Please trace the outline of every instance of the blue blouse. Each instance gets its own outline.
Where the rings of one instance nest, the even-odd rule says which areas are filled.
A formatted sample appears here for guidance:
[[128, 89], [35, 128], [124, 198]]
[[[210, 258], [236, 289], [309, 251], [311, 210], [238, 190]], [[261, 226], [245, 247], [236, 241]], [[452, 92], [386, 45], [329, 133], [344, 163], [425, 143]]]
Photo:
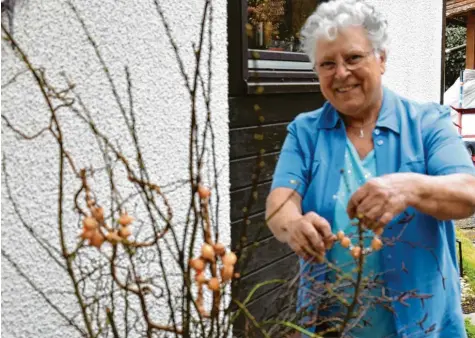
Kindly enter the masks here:
[[[401, 214], [385, 227], [384, 238], [394, 239], [394, 245], [385, 245], [381, 251], [383, 268], [386, 272], [384, 278], [388, 288], [395, 297], [406, 291], [414, 291], [419, 295], [424, 295], [424, 300], [404, 297], [403, 303], [397, 300], [391, 303], [395, 313], [395, 324], [399, 337], [466, 337], [462, 313], [459, 274], [456, 256], [455, 230], [453, 221], [442, 221], [409, 207], [405, 214]], [[450, 108], [433, 103], [420, 104], [404, 98], [383, 87], [383, 102], [373, 135], [377, 175], [401, 172], [411, 172], [429, 175], [445, 175], [457, 173], [467, 173], [475, 175], [475, 170], [461, 138], [452, 124], [450, 117]], [[336, 200], [333, 196], [339, 191], [340, 171], [344, 166], [347, 140], [345, 128], [339, 114], [327, 101], [323, 107], [315, 111], [301, 114], [288, 125], [288, 132], [273, 177], [272, 189], [283, 187], [294, 189], [302, 196], [302, 213], [314, 211], [333, 224]], [[300, 260], [301, 276], [314, 275], [316, 280], [325, 280], [324, 266]], [[298, 301], [299, 308], [305, 306], [307, 302], [315, 298], [308, 278], [301, 278]], [[414, 217], [402, 232], [404, 225], [401, 221], [407, 214]]]
[[[346, 148], [344, 165], [340, 178], [339, 189], [334, 198], [336, 200], [332, 233], [343, 231], [351, 240], [353, 245], [358, 244], [358, 228], [353, 225], [346, 211], [347, 204], [353, 193], [368, 180], [377, 176], [376, 162], [374, 150], [370, 151], [363, 160], [349, 139]], [[383, 305], [373, 300], [378, 298], [383, 294], [388, 295], [386, 285], [381, 281], [364, 290], [362, 294], [366, 308], [358, 306], [358, 313], [362, 314], [362, 320], [356, 322], [366, 322], [371, 324], [361, 327], [352, 327], [350, 332], [352, 336], [360, 338], [389, 337], [396, 333], [394, 315]], [[338, 243], [328, 253], [328, 260], [340, 268], [339, 275], [352, 275], [353, 280], [357, 280], [357, 261], [351, 256], [349, 248], [345, 248]], [[385, 272], [382, 263], [383, 258], [380, 251], [373, 251], [365, 256], [364, 265], [362, 276], [371, 280], [384, 279]], [[335, 283], [335, 274], [329, 273], [327, 279], [334, 282], [333, 292], [336, 292], [350, 302], [354, 300], [354, 286], [343, 283]], [[373, 232], [365, 232], [364, 248], [370, 247], [373, 236]], [[341, 313], [345, 313], [346, 309], [337, 309]], [[340, 323], [332, 322], [333, 326]]]

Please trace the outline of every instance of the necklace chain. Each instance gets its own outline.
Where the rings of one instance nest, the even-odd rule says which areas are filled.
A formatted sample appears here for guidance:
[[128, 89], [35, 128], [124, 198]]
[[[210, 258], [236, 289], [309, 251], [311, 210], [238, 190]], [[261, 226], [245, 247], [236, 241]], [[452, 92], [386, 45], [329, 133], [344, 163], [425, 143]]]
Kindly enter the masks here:
[[359, 133], [358, 134], [354, 133], [360, 138], [364, 138], [365, 137], [364, 130], [365, 127], [375, 122], [377, 120], [371, 120], [370, 122], [364, 123], [360, 126], [356, 126], [348, 125], [348, 128], [357, 128], [359, 129]]

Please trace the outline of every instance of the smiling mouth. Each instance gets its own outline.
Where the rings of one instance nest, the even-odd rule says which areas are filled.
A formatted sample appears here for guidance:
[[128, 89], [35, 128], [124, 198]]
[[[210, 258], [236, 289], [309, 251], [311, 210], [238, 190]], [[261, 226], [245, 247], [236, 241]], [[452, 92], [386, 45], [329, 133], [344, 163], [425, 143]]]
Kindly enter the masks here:
[[360, 85], [351, 85], [349, 86], [338, 88], [337, 87], [336, 92], [341, 93], [345, 93], [350, 91], [354, 89]]

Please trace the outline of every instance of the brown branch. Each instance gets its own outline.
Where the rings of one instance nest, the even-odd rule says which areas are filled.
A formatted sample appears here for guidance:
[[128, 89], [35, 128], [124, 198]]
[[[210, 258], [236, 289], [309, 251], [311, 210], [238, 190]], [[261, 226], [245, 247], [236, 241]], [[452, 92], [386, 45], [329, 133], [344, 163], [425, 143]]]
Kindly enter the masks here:
[[136, 295], [139, 295], [140, 289], [140, 287], [134, 288], [129, 287], [128, 284], [125, 284], [120, 281], [117, 276], [115, 264], [115, 260], [117, 249], [118, 248], [114, 247], [112, 256], [110, 259], [110, 269], [111, 275], [118, 287], [128, 292], [130, 292]]
[[25, 274], [9, 255], [1, 248], [1, 253], [4, 258], [8, 261], [19, 275], [45, 300], [45, 302], [49, 305], [70, 325], [76, 329], [82, 336], [86, 336], [86, 332], [76, 324], [72, 318], [70, 318], [60, 310], [58, 306], [56, 306], [42, 290]]
[[6, 88], [17, 80], [17, 78], [24, 74], [29, 72], [29, 70], [27, 69], [24, 70], [16, 74], [9, 80], [3, 84], [1, 85], [1, 89], [5, 89]]
[[26, 55], [2, 24], [1, 26], [3, 32], [15, 48], [21, 59], [33, 75], [51, 114], [51, 118], [58, 134], [55, 135], [59, 148], [59, 181], [58, 204], [58, 227], [60, 238], [60, 242], [63, 256], [66, 262], [68, 273], [75, 287], [76, 296], [83, 313], [83, 317], [89, 335], [93, 337], [93, 330], [84, 305], [81, 295], [77, 289], [75, 275], [71, 265], [71, 261], [67, 258], [69, 257], [66, 246], [63, 230], [63, 197], [64, 169], [64, 159], [66, 156], [63, 146], [63, 141], [60, 125], [56, 118], [54, 107], [44, 88], [42, 79], [39, 76]]
[[166, 219], [167, 221], [167, 227], [171, 227], [170, 226], [169, 222], [173, 219], [173, 214], [172, 209], [168, 200], [164, 194], [162, 193], [161, 189], [158, 185], [139, 179], [134, 176], [129, 176], [128, 179], [132, 182], [136, 183], [143, 187], [147, 187], [158, 194], [162, 199], [165, 205], [167, 210], [167, 214], [168, 218]]
[[32, 135], [28, 135], [24, 133], [20, 130], [13, 126], [6, 116], [2, 114], [2, 118], [5, 122], [7, 125], [7, 127], [20, 136], [24, 139], [27, 140], [32, 140], [37, 138], [43, 134], [43, 133], [48, 131], [51, 130], [52, 125], [51, 122], [52, 122], [50, 119], [50, 124], [49, 126], [42, 129], [38, 132]]
[[185, 69], [184, 64], [180, 56], [178, 47], [173, 38], [171, 34], [171, 30], [166, 19], [163, 11], [160, 5], [158, 0], [154, 0], [155, 5], [157, 12], [159, 15], [162, 23], [165, 29], [165, 32], [175, 54], [175, 58], [178, 63], [181, 75], [183, 77], [186, 87], [191, 95], [191, 89], [189, 81], [188, 76]]
[[[166, 326], [155, 323], [151, 320], [149, 316], [147, 307], [144, 292], [143, 294], [143, 289], [139, 287], [137, 295], [138, 295], [140, 303], [142, 310], [142, 314], [146, 322], [148, 327], [147, 332], [147, 337], [152, 337], [152, 330], [157, 330], [175, 333], [177, 335], [182, 335], [183, 333], [182, 329], [179, 329], [175, 323], [175, 321], [172, 317], [174, 324], [171, 326]], [[136, 281], [137, 279], [136, 270], [135, 265], [133, 261], [131, 256], [129, 254], [129, 258], [132, 268], [132, 272]], [[168, 294], [168, 298], [170, 310], [174, 310], [171, 306], [170, 299], [170, 289], [168, 285], [168, 281], [167, 278], [164, 278]], [[160, 259], [159, 262], [163, 271], [165, 271], [162, 259]]]
[[90, 44], [93, 48], [96, 55], [103, 69], [103, 71], [106, 76], [108, 81], [114, 97], [127, 124], [129, 126], [128, 120], [127, 120], [125, 108], [123, 106], [118, 93], [116, 87], [106, 63], [102, 56], [100, 52], [97, 44], [90, 33], [84, 21], [80, 15], [78, 10], [71, 1], [67, 1], [69, 6], [75, 15], [81, 26]]
[[[201, 204], [201, 214], [204, 221], [204, 234], [205, 242], [210, 245], [213, 245], [213, 241], [212, 239], [210, 219], [209, 220], [208, 199], [202, 199]], [[221, 297], [220, 289], [215, 291], [213, 291], [213, 297], [212, 304], [213, 302], [211, 313], [211, 317], [214, 318], [219, 315], [219, 309]], [[217, 266], [216, 261], [212, 261], [210, 268], [212, 277], [217, 277]]]
[[4, 177], [6, 190], [9, 200], [12, 205], [14, 211], [23, 227], [29, 232], [31, 236], [46, 252], [53, 260], [56, 263], [63, 269], [67, 270], [66, 269], [63, 263], [61, 263], [57, 257], [53, 253], [53, 252], [60, 256], [61, 252], [50, 243], [46, 240], [40, 237], [33, 227], [26, 222], [21, 213], [18, 205], [13, 197], [9, 181], [9, 175], [6, 168], [7, 163], [7, 159], [5, 155], [3, 155], [2, 162], [2, 170]]
[[119, 338], [119, 334], [115, 323], [113, 314], [110, 308], [106, 308], [106, 312], [109, 323], [110, 324], [112, 329], [113, 335], [114, 338]]

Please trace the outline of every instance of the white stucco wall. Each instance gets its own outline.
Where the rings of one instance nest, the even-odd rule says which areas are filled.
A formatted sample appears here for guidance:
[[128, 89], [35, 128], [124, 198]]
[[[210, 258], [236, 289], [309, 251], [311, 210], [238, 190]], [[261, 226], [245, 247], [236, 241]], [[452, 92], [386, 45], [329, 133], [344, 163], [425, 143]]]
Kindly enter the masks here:
[[[96, 42], [115, 81], [124, 106], [129, 109], [124, 68], [128, 65], [133, 86], [134, 107], [142, 150], [152, 181], [164, 185], [188, 178], [188, 141], [190, 118], [190, 102], [188, 94], [184, 88], [178, 65], [152, 0], [140, 1], [112, 0], [78, 0], [74, 2]], [[14, 35], [35, 66], [44, 68], [50, 82], [59, 87], [65, 85], [59, 72], [64, 71], [73, 83], [102, 131], [130, 157], [134, 152], [115, 100], [92, 47], [88, 42], [78, 21], [65, 1], [17, 1], [14, 20]], [[35, 231], [58, 247], [57, 214], [58, 150], [53, 138], [48, 133], [32, 142], [20, 140], [2, 123], [2, 151], [7, 158], [7, 172], [13, 196], [25, 221], [34, 227]], [[2, 175], [2, 248], [35, 283], [68, 315], [79, 316], [79, 307], [74, 303], [73, 290], [64, 271], [56, 266], [31, 238], [16, 215], [6, 193], [5, 175]], [[2, 256], [2, 337], [75, 337], [79, 336], [16, 272]], [[227, 56], [226, 1], [213, 1], [212, 113], [215, 137], [220, 200], [219, 211], [221, 241], [230, 244], [229, 206]], [[16, 128], [32, 134], [47, 126], [49, 116], [45, 103], [30, 76], [24, 74], [5, 89], [3, 85], [24, 67], [6, 43], [2, 43], [2, 112]], [[204, 1], [160, 1], [177, 44], [188, 76], [191, 81], [195, 60], [192, 43], [197, 44]], [[95, 139], [86, 126], [67, 109], [58, 113], [64, 129], [66, 147], [75, 159], [77, 167], [104, 166]], [[78, 218], [73, 211], [73, 194], [80, 184], [68, 169], [65, 190], [65, 226], [70, 249], [77, 242]], [[179, 226], [185, 220], [189, 195], [189, 186], [164, 188], [174, 211], [174, 219]], [[99, 173], [91, 183], [103, 202], [109, 194], [107, 179]], [[198, 110], [201, 122], [206, 115], [203, 98], [198, 100]], [[126, 177], [118, 175], [120, 188], [129, 189]], [[207, 63], [208, 38], [205, 38], [203, 52], [203, 64]], [[165, 310], [157, 304], [155, 318], [167, 316]], [[210, 178], [209, 161], [204, 171], [206, 179]], [[208, 70], [203, 65], [205, 82]]]
[[[99, 3], [91, 0], [77, 0], [76, 5], [97, 42], [127, 108], [124, 66], [129, 66], [134, 89], [134, 107], [145, 159], [155, 181], [165, 186], [187, 176], [189, 101], [174, 56], [151, 0], [144, 1], [104, 0]], [[31, 0], [18, 2], [15, 13], [15, 36], [35, 64], [46, 69], [48, 77], [57, 86], [64, 84], [59, 73], [65, 71], [97, 120], [100, 127], [130, 155], [132, 151], [115, 102], [93, 50], [87, 41], [78, 22], [65, 2]], [[392, 42], [384, 83], [402, 95], [418, 100], [440, 101], [440, 57], [442, 26], [442, 1], [368, 0], [383, 11], [389, 21]], [[56, 215], [58, 150], [51, 136], [43, 136], [32, 143], [20, 140], [2, 123], [2, 151], [7, 157], [7, 170], [13, 195], [25, 220], [42, 236], [57, 245]], [[78, 336], [15, 271], [2, 257], [2, 337], [74, 337]], [[79, 314], [70, 292], [71, 288], [63, 271], [53, 264], [20, 224], [7, 195], [2, 174], [2, 247], [49, 297], [68, 314]], [[227, 118], [226, 2], [216, 1], [213, 12], [213, 91], [212, 104], [214, 130], [216, 134], [220, 200], [220, 229], [222, 242], [229, 243], [228, 127]], [[17, 128], [33, 133], [47, 125], [49, 116], [39, 92], [28, 76], [22, 75], [11, 85], [2, 89], [2, 112]], [[163, 7], [183, 58], [186, 71], [191, 78], [194, 62], [191, 43], [197, 41], [203, 0], [177, 2], [163, 0]], [[79, 167], [101, 164], [94, 138], [74, 116], [65, 111], [60, 115], [65, 128], [67, 146], [77, 160]], [[71, 193], [79, 186], [68, 171], [67, 199], [65, 203], [70, 245], [74, 242], [77, 231], [77, 218], [72, 211]], [[10, 50], [2, 43], [2, 85], [23, 68]], [[175, 211], [175, 219], [185, 218], [188, 188], [180, 188], [169, 192], [169, 198]], [[107, 191], [107, 181], [99, 176], [93, 183], [97, 191]], [[199, 101], [200, 115], [204, 114], [204, 104]]]
[[420, 0], [416, 1], [398, 0], [368, 0], [367, 2], [376, 6], [385, 16], [388, 20], [391, 43], [386, 73], [383, 78], [383, 83], [398, 93], [409, 98], [420, 101], [431, 101], [440, 102], [441, 60], [442, 14], [442, 0]]

